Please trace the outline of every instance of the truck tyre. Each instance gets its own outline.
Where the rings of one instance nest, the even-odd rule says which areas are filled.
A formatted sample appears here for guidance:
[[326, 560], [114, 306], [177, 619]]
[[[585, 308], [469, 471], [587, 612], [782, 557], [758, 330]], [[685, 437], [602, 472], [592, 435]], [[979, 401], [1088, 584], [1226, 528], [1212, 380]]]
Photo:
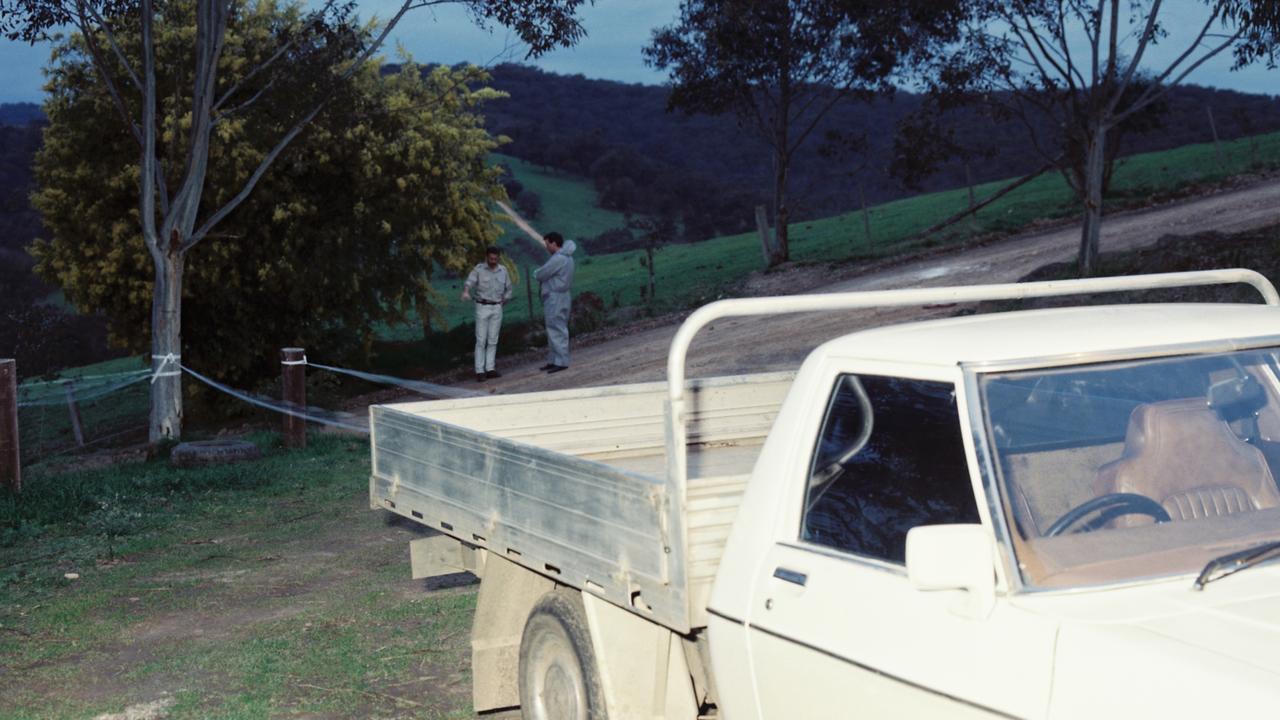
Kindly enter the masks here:
[[525, 625], [521, 641], [519, 659], [519, 693], [523, 717], [527, 720], [607, 720], [607, 714], [602, 687], [580, 598], [576, 592], [558, 589], [544, 594], [535, 605]]

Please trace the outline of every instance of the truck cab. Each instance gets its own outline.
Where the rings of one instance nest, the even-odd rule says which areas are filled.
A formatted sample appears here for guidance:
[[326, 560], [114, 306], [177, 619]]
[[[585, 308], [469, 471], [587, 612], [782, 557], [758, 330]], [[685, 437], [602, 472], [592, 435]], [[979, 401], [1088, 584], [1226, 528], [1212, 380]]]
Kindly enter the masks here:
[[720, 563], [707, 609], [712, 662], [722, 711], [730, 718], [947, 715], [1030, 717], [1259, 715], [1273, 710], [1280, 695], [1280, 566], [1260, 563], [1280, 547], [1280, 317], [1273, 306], [1154, 304], [1049, 309], [962, 317], [874, 329], [836, 339], [815, 350], [803, 364], [762, 449]]

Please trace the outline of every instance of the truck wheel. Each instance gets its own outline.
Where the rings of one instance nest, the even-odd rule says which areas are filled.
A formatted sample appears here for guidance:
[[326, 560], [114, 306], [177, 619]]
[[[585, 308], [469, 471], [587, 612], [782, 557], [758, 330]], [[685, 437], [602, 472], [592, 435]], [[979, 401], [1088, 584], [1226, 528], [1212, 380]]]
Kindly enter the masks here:
[[607, 715], [601, 683], [580, 598], [573, 592], [557, 589], [543, 595], [535, 605], [525, 625], [520, 646], [519, 665], [519, 692], [523, 717], [530, 720], [606, 720]]

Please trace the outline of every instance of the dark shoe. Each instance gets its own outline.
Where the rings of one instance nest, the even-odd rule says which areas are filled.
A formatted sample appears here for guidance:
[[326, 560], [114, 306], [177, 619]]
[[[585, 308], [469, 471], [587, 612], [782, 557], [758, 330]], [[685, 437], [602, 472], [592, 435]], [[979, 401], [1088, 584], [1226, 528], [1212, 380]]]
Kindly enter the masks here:
[[479, 382], [484, 382], [487, 376], [483, 373], [477, 373], [476, 376], [476, 381]]
[[567, 370], [569, 366], [552, 365], [546, 372], [549, 374], [553, 374], [562, 371]]
[[544, 371], [548, 371], [557, 366], [551, 363], [548, 363], [539, 368], [539, 370]]
[[485, 377], [491, 379], [497, 378], [501, 377], [501, 373], [495, 370], [490, 370], [485, 373]]

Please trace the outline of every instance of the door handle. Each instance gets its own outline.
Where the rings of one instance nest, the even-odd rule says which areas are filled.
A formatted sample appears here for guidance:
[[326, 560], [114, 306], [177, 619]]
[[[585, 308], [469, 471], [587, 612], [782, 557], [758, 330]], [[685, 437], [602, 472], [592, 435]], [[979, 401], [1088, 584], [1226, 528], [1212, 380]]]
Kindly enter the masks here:
[[774, 570], [773, 577], [779, 580], [802, 587], [806, 586], [807, 578], [807, 574], [779, 566]]

